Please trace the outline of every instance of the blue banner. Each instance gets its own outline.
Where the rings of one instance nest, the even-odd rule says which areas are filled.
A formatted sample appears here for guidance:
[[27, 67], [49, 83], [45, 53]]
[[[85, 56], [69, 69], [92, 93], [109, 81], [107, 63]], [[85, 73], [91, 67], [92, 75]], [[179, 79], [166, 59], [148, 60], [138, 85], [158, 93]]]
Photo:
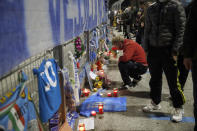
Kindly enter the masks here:
[[16, 66], [26, 59], [39, 53], [47, 49], [52, 48], [74, 38], [74, 37], [78, 36], [86, 30], [90, 30], [94, 28], [98, 25], [105, 21], [106, 17], [104, 0], [40, 0], [34, 0], [30, 1], [20, 0], [1, 0], [0, 3], [0, 77], [9, 72], [12, 68]]

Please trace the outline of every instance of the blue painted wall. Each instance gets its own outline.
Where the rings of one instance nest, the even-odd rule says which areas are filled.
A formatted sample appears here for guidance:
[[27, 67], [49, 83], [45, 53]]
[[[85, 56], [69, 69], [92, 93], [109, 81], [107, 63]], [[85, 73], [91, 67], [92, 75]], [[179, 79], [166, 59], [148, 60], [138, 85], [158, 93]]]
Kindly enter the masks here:
[[81, 34], [86, 30], [90, 30], [94, 28], [103, 22], [105, 22], [107, 17], [105, 12], [106, 10], [104, 4], [104, 0], [0, 0], [0, 77], [7, 73], [14, 67], [26, 59], [39, 53], [47, 49], [52, 48], [69, 40]]
[[0, 0], [0, 75], [1, 75], [7, 71], [9, 71], [14, 65], [18, 64], [22, 61], [26, 59], [25, 56], [29, 56], [28, 48], [26, 44], [27, 40], [25, 25], [24, 6], [24, 0], [15, 0], [12, 2], [7, 1], [9, 0]]

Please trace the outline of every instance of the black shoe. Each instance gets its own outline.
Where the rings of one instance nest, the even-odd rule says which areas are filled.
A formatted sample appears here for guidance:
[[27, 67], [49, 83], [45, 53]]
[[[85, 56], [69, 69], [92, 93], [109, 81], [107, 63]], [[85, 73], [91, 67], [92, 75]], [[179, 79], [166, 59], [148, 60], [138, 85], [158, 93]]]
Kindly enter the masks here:
[[135, 87], [138, 83], [139, 82], [133, 81], [132, 82], [132, 86]]
[[134, 87], [139, 83], [139, 80], [140, 82], [142, 78], [143, 77], [139, 76], [139, 79], [133, 79], [132, 84], [133, 88]]
[[132, 87], [132, 83], [128, 84], [125, 84], [118, 89], [119, 90], [126, 90], [131, 87]]

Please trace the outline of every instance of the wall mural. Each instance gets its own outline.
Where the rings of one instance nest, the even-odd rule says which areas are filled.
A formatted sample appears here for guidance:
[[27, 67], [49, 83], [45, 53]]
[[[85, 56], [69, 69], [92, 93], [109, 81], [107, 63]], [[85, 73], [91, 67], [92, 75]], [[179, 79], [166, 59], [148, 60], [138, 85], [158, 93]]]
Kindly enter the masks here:
[[26, 59], [39, 53], [47, 49], [52, 48], [69, 40], [79, 35], [85, 31], [92, 29], [103, 22], [106, 22], [107, 19], [105, 5], [105, 0], [1, 0], [0, 3], [0, 77], [4, 74], [8, 72], [14, 67]]

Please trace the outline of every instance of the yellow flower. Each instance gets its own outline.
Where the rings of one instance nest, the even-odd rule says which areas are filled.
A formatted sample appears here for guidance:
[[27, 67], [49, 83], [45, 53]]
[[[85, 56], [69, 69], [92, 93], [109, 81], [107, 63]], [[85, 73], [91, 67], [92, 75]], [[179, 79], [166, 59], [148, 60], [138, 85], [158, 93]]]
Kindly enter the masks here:
[[94, 79], [97, 81], [99, 81], [99, 77], [98, 76]]
[[102, 86], [102, 82], [100, 80], [98, 83], [98, 88], [101, 88]]
[[15, 92], [16, 91], [16, 87], [12, 89], [12, 92]]
[[28, 100], [31, 101], [32, 101], [32, 98], [30, 93], [28, 91]]
[[94, 87], [97, 87], [98, 82], [95, 82], [94, 85]]
[[97, 88], [93, 88], [93, 91], [96, 92], [97, 90]]
[[24, 91], [23, 91], [20, 96], [23, 98], [27, 97], [26, 96]]
[[7, 100], [6, 99], [5, 97], [1, 97], [0, 99], [0, 103], [4, 104], [3, 103]]
[[12, 96], [12, 92], [8, 92], [7, 94], [6, 92], [6, 97], [9, 98]]

